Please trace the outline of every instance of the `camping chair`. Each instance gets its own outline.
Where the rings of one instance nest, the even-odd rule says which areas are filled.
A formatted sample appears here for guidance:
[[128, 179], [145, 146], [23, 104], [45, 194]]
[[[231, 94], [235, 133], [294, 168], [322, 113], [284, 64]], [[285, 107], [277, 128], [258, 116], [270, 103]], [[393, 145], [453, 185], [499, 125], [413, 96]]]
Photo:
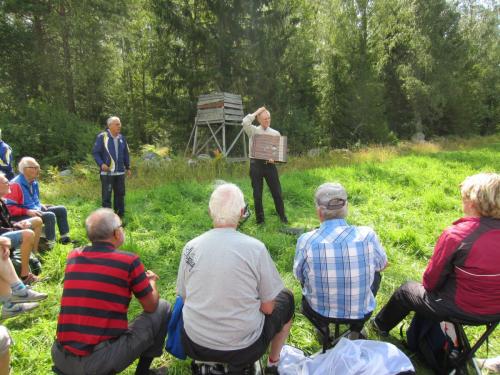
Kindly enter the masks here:
[[[474, 370], [476, 374], [481, 375], [481, 371], [474, 360], [474, 356], [476, 352], [495, 330], [499, 323], [499, 321], [488, 322], [480, 321], [467, 321], [450, 318], [448, 320], [453, 324], [457, 335], [458, 344], [460, 351], [450, 356], [449, 361], [450, 374], [464, 375], [469, 374], [468, 369], [468, 364], [470, 364]], [[464, 330], [463, 326], [481, 326], [485, 325], [485, 331], [472, 347]]]
[[234, 367], [225, 363], [215, 362], [202, 361], [193, 359], [191, 363], [191, 371], [193, 375], [222, 375], [226, 374], [237, 375], [260, 375], [264, 374], [264, 373], [260, 359], [253, 364], [246, 365], [242, 367]]
[[[341, 337], [347, 337], [351, 332], [350, 327], [341, 332], [340, 325], [363, 324], [369, 317], [369, 316], [359, 320], [323, 317], [311, 309], [304, 297], [302, 299], [302, 305], [301, 312], [313, 325], [317, 329], [320, 336], [322, 347], [322, 351], [323, 353], [337, 344]], [[334, 334], [332, 337], [330, 330], [330, 324], [334, 324]]]

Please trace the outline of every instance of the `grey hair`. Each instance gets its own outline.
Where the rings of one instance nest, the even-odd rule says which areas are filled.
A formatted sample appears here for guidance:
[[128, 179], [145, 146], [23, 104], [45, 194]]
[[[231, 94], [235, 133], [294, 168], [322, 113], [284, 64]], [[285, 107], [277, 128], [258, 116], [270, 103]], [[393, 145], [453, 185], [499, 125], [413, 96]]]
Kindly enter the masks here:
[[211, 195], [209, 203], [209, 213], [215, 225], [237, 225], [240, 219], [242, 210], [245, 205], [244, 197], [242, 192], [239, 187], [231, 183], [224, 183], [217, 186]]
[[30, 157], [24, 157], [19, 161], [18, 166], [18, 168], [19, 172], [23, 174], [24, 173], [24, 169], [31, 164], [34, 164], [39, 167], [39, 163], [34, 158]]
[[107, 127], [109, 127], [113, 122], [117, 121], [121, 123], [121, 121], [119, 117], [115, 116], [112, 116], [108, 118], [106, 122]]
[[111, 209], [107, 208], [100, 208], [90, 214], [86, 219], [85, 224], [87, 236], [91, 242], [101, 241], [109, 239], [113, 234], [113, 232], [121, 226], [121, 222], [119, 217]]

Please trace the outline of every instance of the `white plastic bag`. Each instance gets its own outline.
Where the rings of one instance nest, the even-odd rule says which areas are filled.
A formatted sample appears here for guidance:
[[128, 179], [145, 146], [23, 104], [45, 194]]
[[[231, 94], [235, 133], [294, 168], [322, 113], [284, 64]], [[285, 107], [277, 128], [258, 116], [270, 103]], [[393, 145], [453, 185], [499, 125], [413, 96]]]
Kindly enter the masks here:
[[414, 368], [407, 356], [392, 344], [383, 342], [368, 340], [357, 340], [353, 341], [343, 338], [341, 338], [337, 345], [325, 353], [317, 355], [311, 358], [304, 356], [303, 352], [295, 348], [288, 346], [284, 346], [280, 355], [279, 373], [285, 375], [385, 375], [390, 375], [397, 374], [404, 371], [414, 371]]

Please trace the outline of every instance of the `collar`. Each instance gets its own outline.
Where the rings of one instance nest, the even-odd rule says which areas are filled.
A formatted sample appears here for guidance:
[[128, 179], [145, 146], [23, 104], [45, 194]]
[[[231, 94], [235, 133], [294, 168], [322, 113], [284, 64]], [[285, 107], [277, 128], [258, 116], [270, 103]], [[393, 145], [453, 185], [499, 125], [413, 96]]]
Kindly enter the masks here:
[[104, 250], [112, 251], [116, 250], [112, 243], [105, 241], [96, 241], [95, 243], [94, 241], [90, 247], [94, 249], [94, 248], [98, 248]]
[[121, 135], [121, 133], [118, 133], [118, 135], [116, 137], [112, 135], [109, 129], [110, 128], [106, 129], [107, 132], [110, 138], [115, 139], [115, 138], [118, 139]]
[[21, 173], [16, 177], [19, 179], [19, 183], [28, 187], [29, 187], [37, 183], [37, 179], [33, 180], [31, 183], [29, 182], [28, 181], [22, 173]]
[[329, 229], [333, 229], [338, 227], [342, 227], [349, 226], [345, 219], [330, 219], [322, 222], [320, 226], [320, 229], [328, 228]]
[[482, 217], [477, 217], [467, 216], [459, 219], [452, 223], [454, 224], [454, 225], [465, 222], [480, 222], [481, 218]]

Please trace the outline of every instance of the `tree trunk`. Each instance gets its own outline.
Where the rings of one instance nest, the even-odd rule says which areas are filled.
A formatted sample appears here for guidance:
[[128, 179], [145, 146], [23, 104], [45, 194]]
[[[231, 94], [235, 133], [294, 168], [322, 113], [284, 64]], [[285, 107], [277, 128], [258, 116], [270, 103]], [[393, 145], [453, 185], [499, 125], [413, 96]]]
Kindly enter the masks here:
[[59, 10], [59, 15], [61, 18], [61, 26], [62, 24], [61, 32], [63, 47], [63, 55], [64, 75], [65, 87], [66, 89], [67, 109], [69, 112], [76, 113], [76, 109], [74, 93], [74, 87], [72, 71], [71, 55], [70, 44], [70, 32], [69, 25], [67, 17], [67, 10], [64, 4], [61, 4]]

